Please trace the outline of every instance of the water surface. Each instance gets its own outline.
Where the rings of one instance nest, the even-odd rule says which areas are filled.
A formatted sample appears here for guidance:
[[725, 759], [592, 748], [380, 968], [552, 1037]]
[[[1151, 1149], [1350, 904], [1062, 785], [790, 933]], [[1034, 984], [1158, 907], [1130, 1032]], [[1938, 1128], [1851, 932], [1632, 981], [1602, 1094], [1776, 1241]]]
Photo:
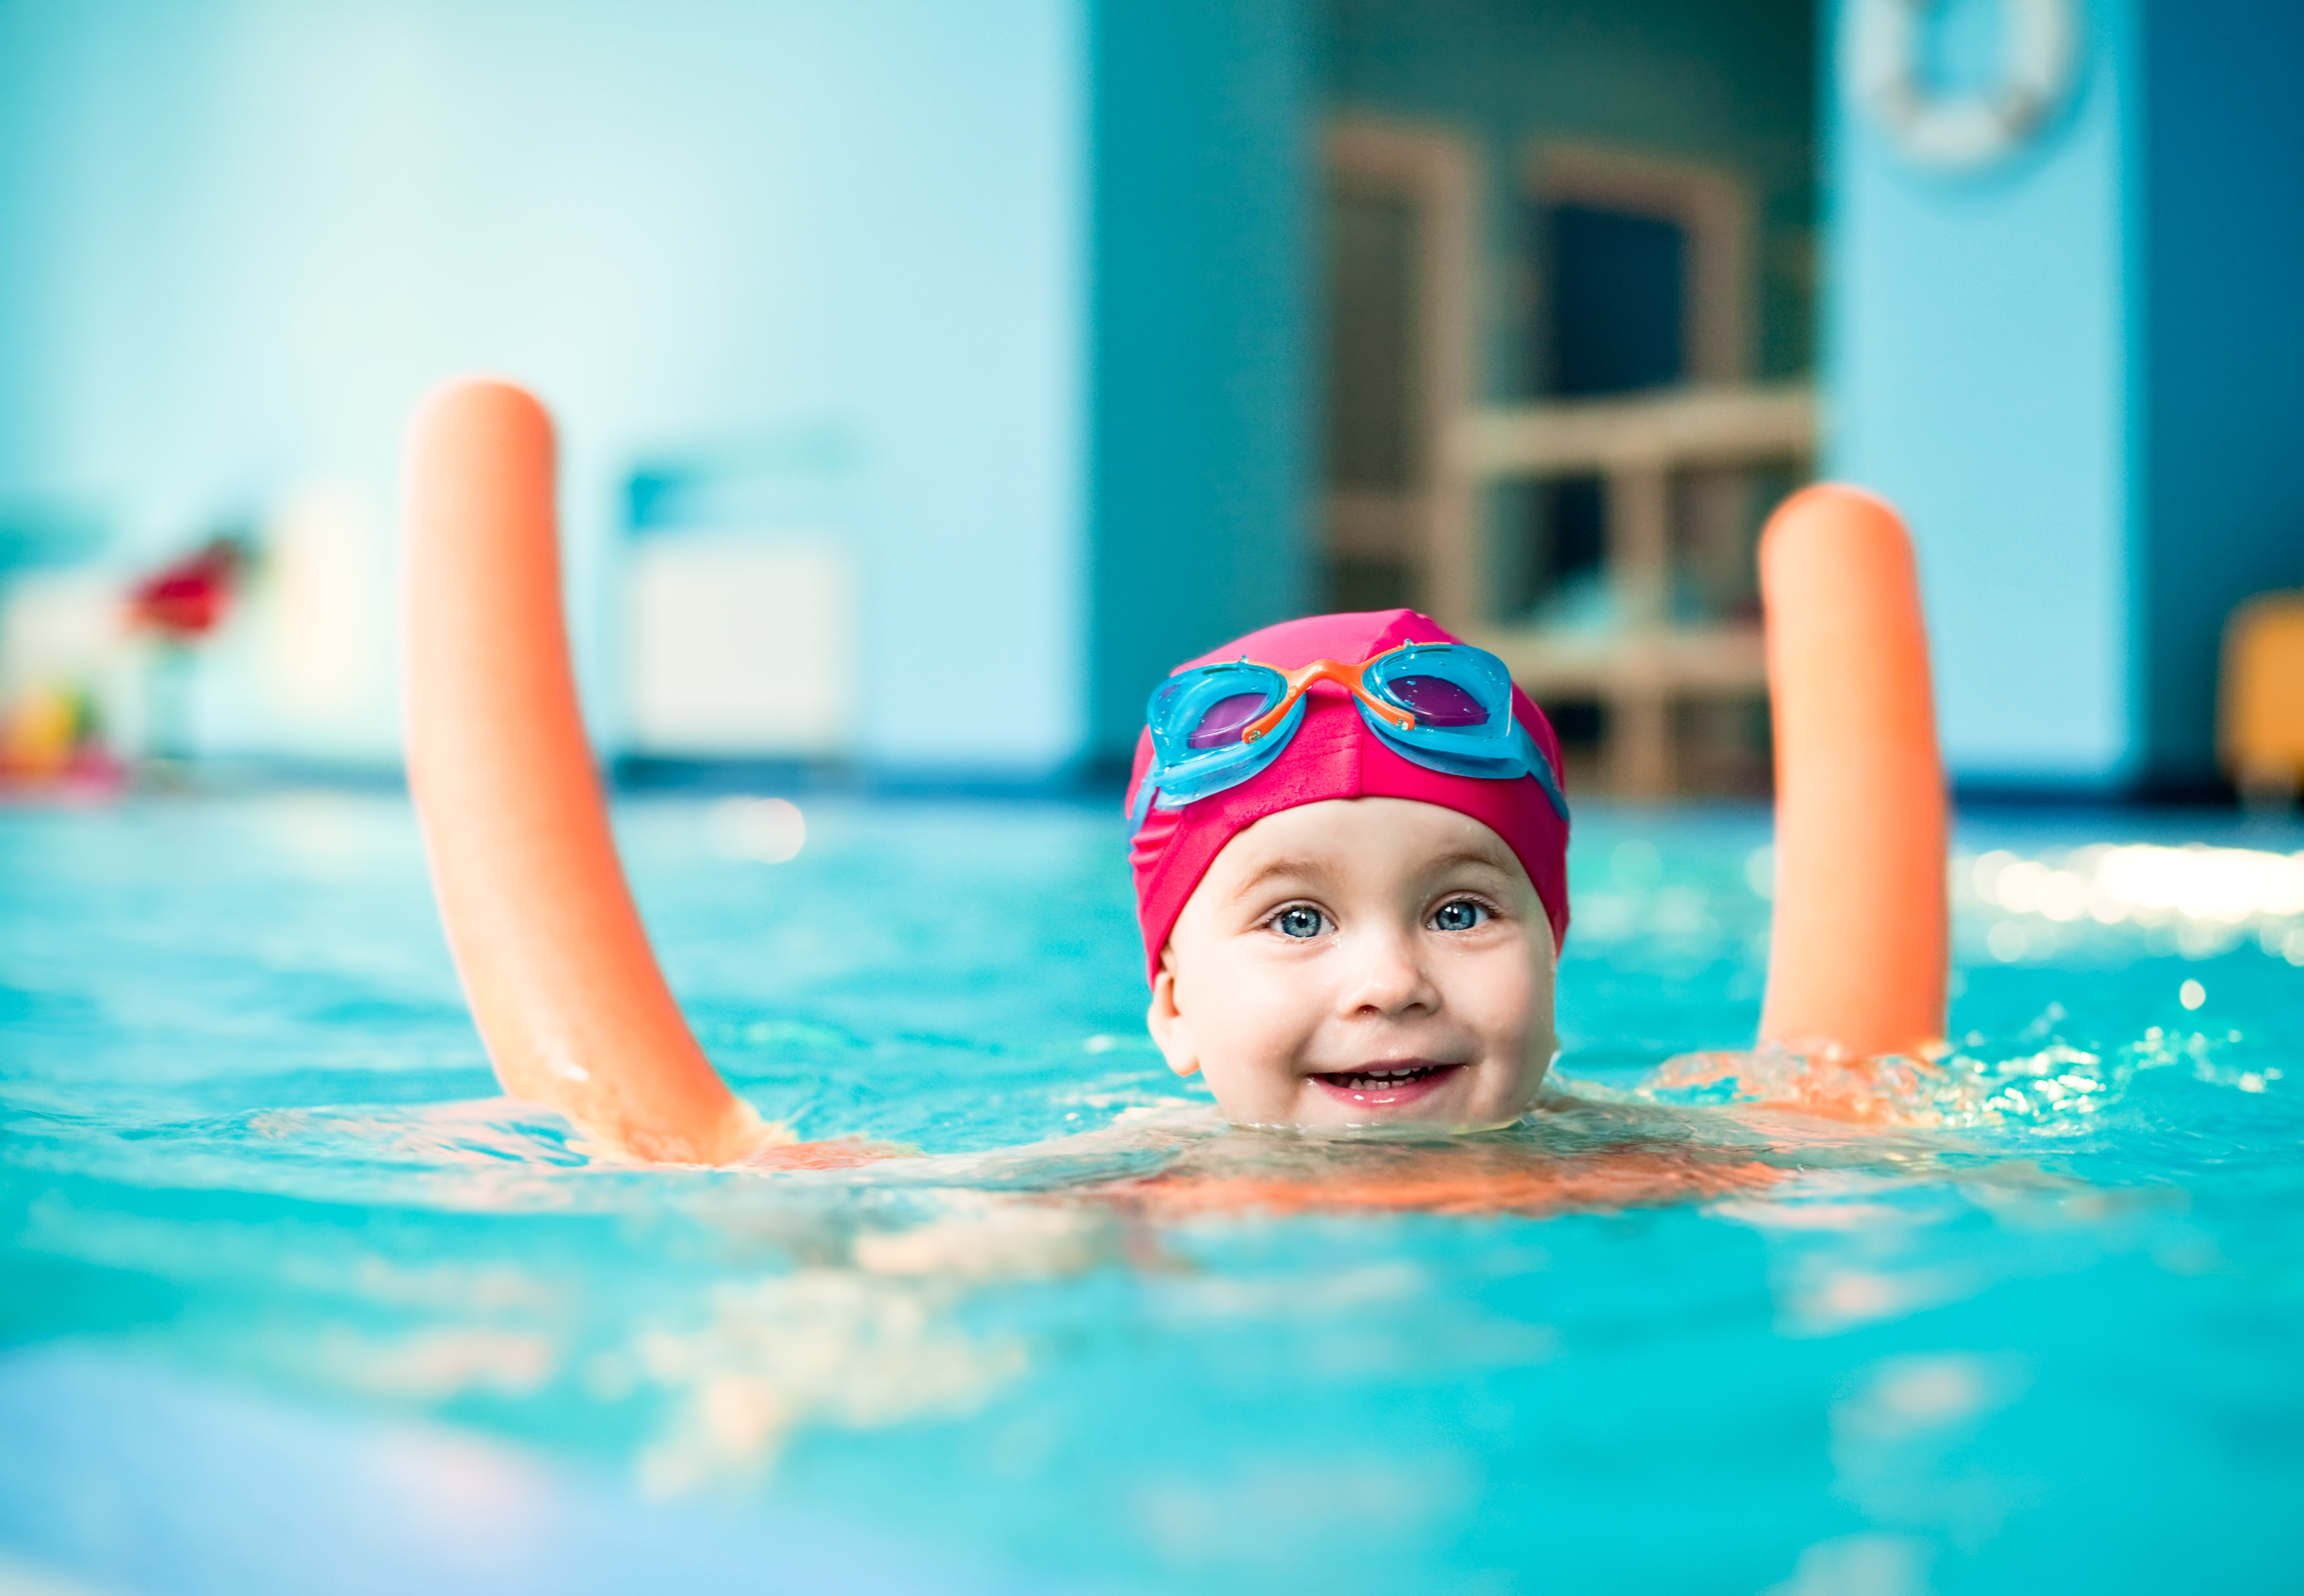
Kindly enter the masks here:
[[2291, 828], [2096, 814], [1970, 823], [1956, 865], [1956, 1054], [1935, 1070], [1859, 1084], [1868, 1125], [1786, 1111], [1786, 1060], [1664, 1061], [1749, 1041], [1766, 966], [1766, 817], [1748, 810], [1580, 812], [1571, 864], [1576, 918], [1560, 981], [1563, 1097], [1519, 1129], [1449, 1147], [1323, 1144], [1229, 1131], [1149, 1048], [1117, 819], [1072, 804], [807, 801], [808, 846], [773, 867], [742, 857], [741, 815], [699, 800], [629, 802], [618, 821], [647, 917], [707, 1050], [748, 1099], [809, 1135], [884, 1139], [922, 1155], [858, 1170], [783, 1175], [641, 1169], [593, 1155], [555, 1115], [497, 1099], [437, 931], [407, 807], [380, 795], [286, 794], [0, 813], [0, 1568], [109, 1591], [618, 1590], [692, 1577], [796, 1590], [1777, 1590], [2291, 1589], [2304, 1556], [2303, 836]]

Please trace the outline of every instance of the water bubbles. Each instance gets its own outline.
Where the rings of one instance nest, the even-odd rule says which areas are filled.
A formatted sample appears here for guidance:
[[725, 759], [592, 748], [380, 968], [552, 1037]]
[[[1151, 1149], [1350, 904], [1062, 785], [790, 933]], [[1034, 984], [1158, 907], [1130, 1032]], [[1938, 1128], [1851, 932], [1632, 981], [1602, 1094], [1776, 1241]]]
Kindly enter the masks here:
[[737, 796], [722, 801], [711, 811], [710, 829], [716, 850], [725, 856], [776, 865], [792, 860], [800, 853], [808, 837], [805, 816], [798, 805], [784, 798]]
[[[2009, 1125], [2060, 1133], [2097, 1117], [2122, 1099], [2139, 1072], [2176, 1067], [2203, 1083], [2255, 1095], [2268, 1092], [2286, 1077], [2276, 1045], [2232, 1029], [2215, 1035], [2148, 1027], [2137, 1040], [2123, 1042], [2069, 1034], [2064, 1009], [2052, 1003], [2037, 1019], [2015, 1033], [1995, 1037], [1972, 1031], [1940, 1054], [1863, 1057], [1765, 1042], [1752, 1050], [1684, 1054], [1667, 1060], [1634, 1091], [1639, 1097], [1679, 1107], [1752, 1106], [1792, 1109], [1853, 1123], [1952, 1128]], [[2180, 994], [2189, 1010], [2206, 1002], [2201, 982], [2187, 981]]]

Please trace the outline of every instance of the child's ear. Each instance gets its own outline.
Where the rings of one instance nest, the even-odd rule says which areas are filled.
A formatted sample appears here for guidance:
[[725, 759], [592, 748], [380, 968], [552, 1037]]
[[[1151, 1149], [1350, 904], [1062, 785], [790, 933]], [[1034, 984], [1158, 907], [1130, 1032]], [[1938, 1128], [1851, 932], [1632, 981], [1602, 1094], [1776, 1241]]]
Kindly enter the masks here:
[[1199, 1072], [1200, 1065], [1186, 1018], [1177, 1006], [1172, 954], [1164, 947], [1159, 969], [1154, 980], [1152, 998], [1147, 1014], [1148, 1028], [1173, 1073], [1187, 1077]]

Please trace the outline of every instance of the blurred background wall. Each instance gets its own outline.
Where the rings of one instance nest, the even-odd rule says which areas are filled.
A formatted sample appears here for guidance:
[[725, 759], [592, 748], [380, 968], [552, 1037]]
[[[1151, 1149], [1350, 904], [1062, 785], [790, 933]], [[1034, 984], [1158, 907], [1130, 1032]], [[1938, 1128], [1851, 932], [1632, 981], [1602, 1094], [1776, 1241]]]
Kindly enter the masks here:
[[[394, 568], [400, 446], [413, 402], [445, 377], [493, 370], [532, 385], [559, 413], [575, 630], [589, 707], [612, 743], [625, 732], [623, 573], [635, 547], [690, 530], [748, 536], [815, 573], [815, 593], [849, 594], [855, 615], [817, 637], [857, 679], [852, 733], [822, 751], [905, 766], [1046, 769], [1072, 757], [1083, 735], [1081, 327], [1085, 268], [1081, 16], [1067, 0], [730, 1], [97, 0], [65, 6], [16, 0], [0, 9], [0, 519], [22, 566], [74, 535], [114, 567], [142, 565], [220, 525], [249, 526], [276, 556], [197, 682], [199, 748], [383, 762], [396, 754]], [[823, 692], [820, 660], [797, 670]]]
[[1618, 0], [1614, 4], [1530, 4], [1519, 0], [1331, 0], [1319, 38], [1321, 89], [1329, 116], [1365, 116], [1451, 129], [1478, 151], [1484, 335], [1479, 339], [1478, 392], [1497, 400], [1538, 395], [1555, 386], [1542, 327], [1546, 208], [1533, 202], [1530, 165], [1546, 144], [1598, 145], [1715, 165], [1755, 189], [1760, 246], [1751, 284], [1756, 318], [1746, 363], [1763, 376], [1798, 376], [1811, 364], [1815, 90], [1814, 9], [1806, 0], [1751, 0], [1728, 6], [1700, 0]]
[[[2130, 352], [2123, 342], [2133, 276], [2122, 190], [2138, 64], [2131, 17], [2108, 0], [2084, 37], [2072, 92], [2042, 136], [1983, 171], [1940, 170], [1912, 158], [1856, 95], [1835, 94], [1831, 134], [1830, 369], [1834, 410], [1834, 473], [1876, 488], [1906, 511], [1919, 539], [1937, 657], [1939, 713], [1949, 761], [1965, 776], [2055, 784], [2111, 781], [2125, 771], [2131, 734], [2128, 673]], [[1836, 8], [1841, 78], [1849, 76], [1856, 5]], [[1989, 72], [1992, 41], [1979, 39], [1961, 66], [1971, 81]]]
[[[2304, 98], [2291, 88], [2304, 56], [2304, 10], [2271, 0], [2096, 0], [2079, 7], [2071, 84], [2001, 157], [1958, 171], [1914, 158], [1851, 84], [1863, 3], [1832, 6], [1839, 72], [1828, 132], [1828, 374], [1834, 472], [1884, 491], [1910, 514], [1919, 541], [1937, 659], [1940, 716], [1949, 763], [1972, 789], [2200, 796], [2214, 792], [2218, 636], [2227, 614], [2252, 591], [2304, 584], [2304, 477], [2290, 445], [2300, 414], [2294, 374], [2304, 361], [2304, 197], [2291, 167], [2304, 141]], [[1944, 7], [1938, 70], [1956, 86], [1993, 81], [2005, 47], [1992, 6]]]
[[[2218, 631], [2247, 593], [2304, 582], [2304, 480], [2287, 442], [2304, 343], [2304, 199], [2287, 167], [2304, 141], [2304, 11], [2270, 0], [0, 0], [0, 720], [46, 684], [85, 694], [122, 749], [388, 767], [395, 752], [397, 454], [412, 403], [443, 377], [493, 369], [535, 386], [561, 416], [572, 618], [589, 709], [605, 746], [640, 767], [765, 760], [1008, 785], [1110, 777], [1163, 670], [1246, 629], [1312, 607], [1415, 603], [1504, 653], [1562, 726], [1577, 789], [1647, 795], [1766, 790], [1767, 739], [1750, 548], [1769, 505], [1819, 470], [1878, 488], [1909, 512], [1922, 554], [1949, 762], [1970, 792], [2215, 795]], [[222, 534], [251, 554], [239, 609], [196, 646], [123, 645], [119, 603], [131, 579]]]
[[[1511, 0], [1329, 0], [1317, 38], [1322, 98], [1323, 499], [1315, 564], [1317, 601], [1343, 609], [1411, 603], [1499, 652], [1552, 715], [1568, 749], [1571, 785], [1642, 796], [1762, 790], [1767, 779], [1751, 548], [1761, 514], [1806, 464], [1814, 318], [1815, 18], [1808, 0], [1750, 0], [1733, 7], [1673, 0], [1528, 4]], [[1720, 432], [1774, 406], [1794, 424], [1757, 445]]]

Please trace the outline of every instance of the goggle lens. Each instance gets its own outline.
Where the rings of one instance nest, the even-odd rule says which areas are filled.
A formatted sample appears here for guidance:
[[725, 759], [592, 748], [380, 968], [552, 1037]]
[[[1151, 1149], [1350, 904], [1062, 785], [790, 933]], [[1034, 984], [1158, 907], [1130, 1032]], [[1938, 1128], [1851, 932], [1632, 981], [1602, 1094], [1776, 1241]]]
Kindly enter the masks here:
[[1192, 749], [1207, 749], [1239, 743], [1242, 728], [1264, 712], [1272, 700], [1268, 693], [1250, 692], [1228, 696], [1211, 706], [1200, 717], [1187, 741]]
[[1427, 675], [1406, 675], [1386, 683], [1388, 692], [1414, 713], [1419, 725], [1444, 727], [1476, 726], [1488, 724], [1489, 713], [1474, 696], [1459, 684], [1443, 677]]

